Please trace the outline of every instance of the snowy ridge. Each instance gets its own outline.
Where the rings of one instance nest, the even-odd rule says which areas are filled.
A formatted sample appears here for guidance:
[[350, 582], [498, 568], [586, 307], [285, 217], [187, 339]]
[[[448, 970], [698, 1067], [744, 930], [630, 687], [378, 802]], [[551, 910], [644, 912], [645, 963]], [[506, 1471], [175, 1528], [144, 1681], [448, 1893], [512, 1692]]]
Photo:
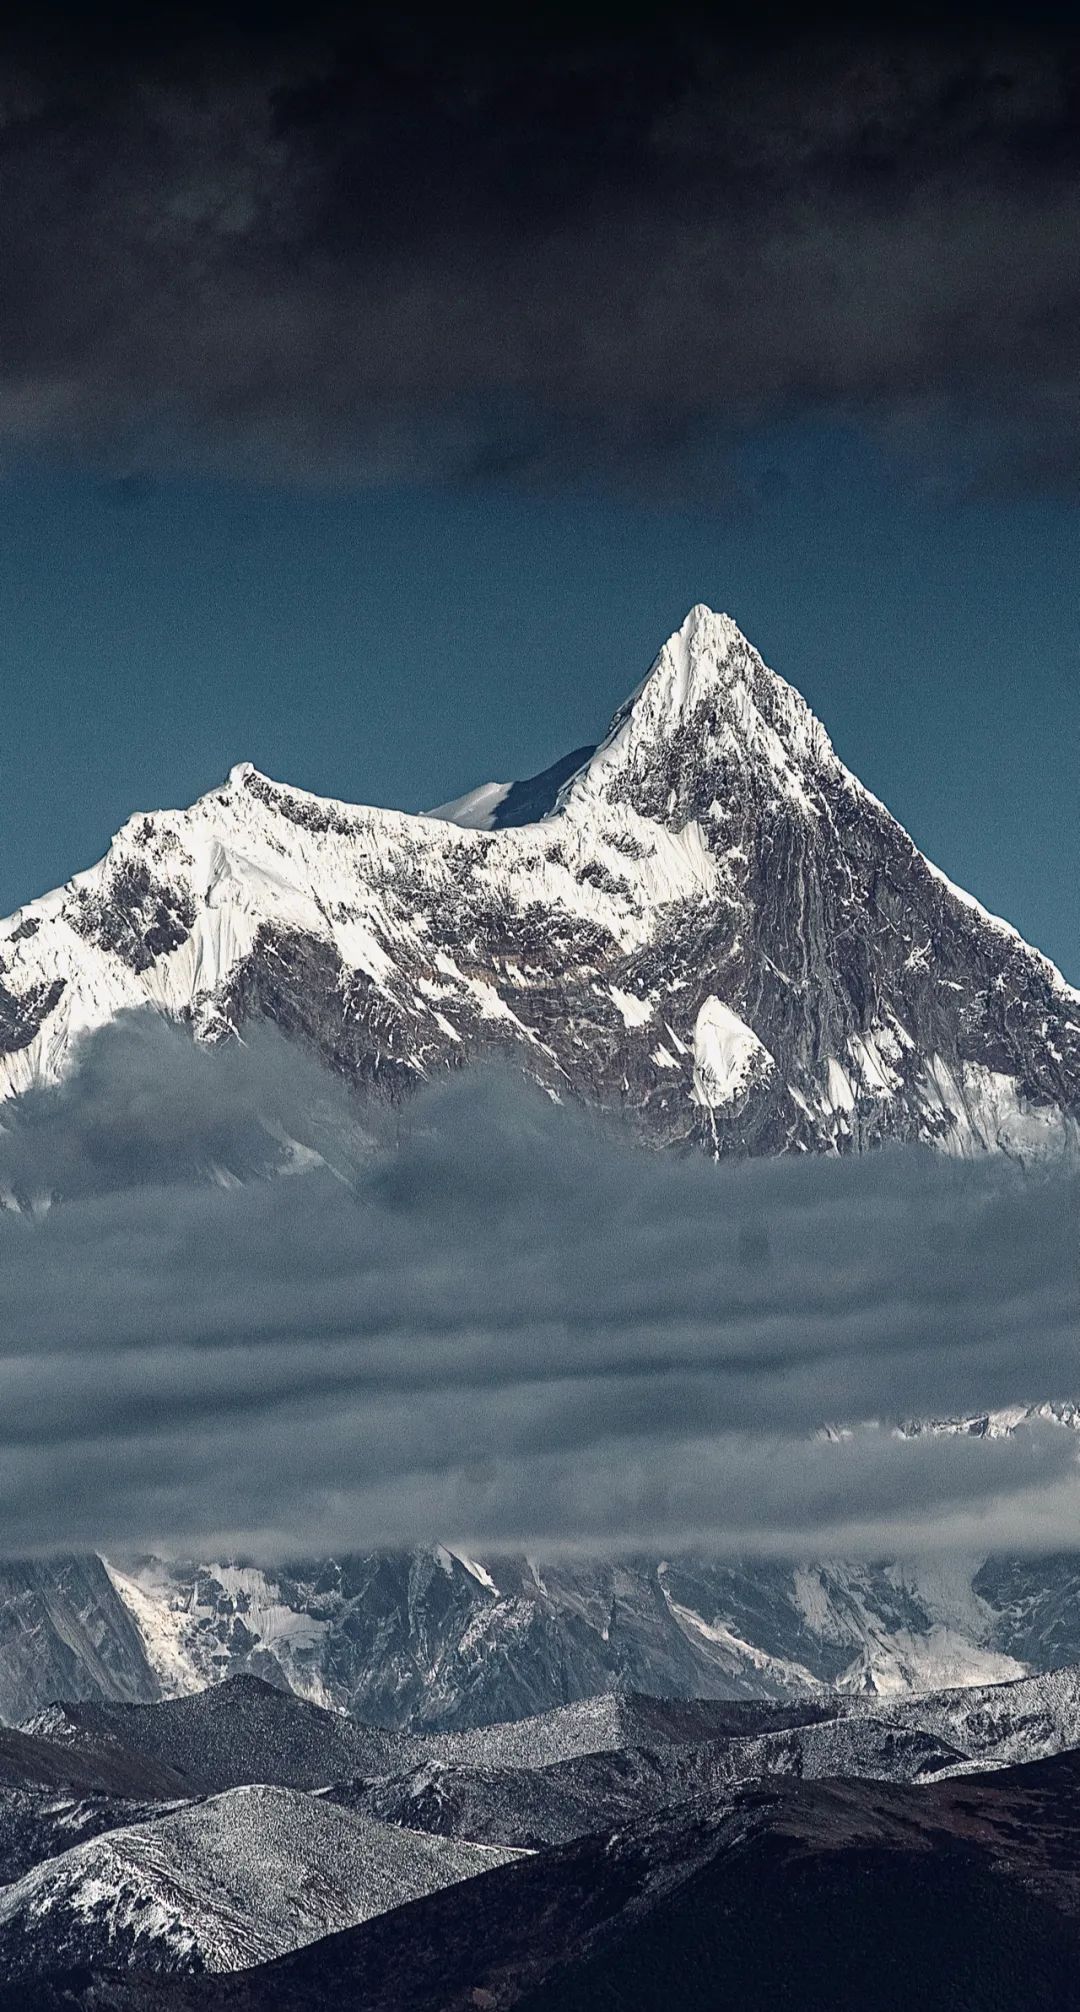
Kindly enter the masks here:
[[810, 1780], [839, 1776], [917, 1783], [971, 1767], [958, 1751], [918, 1728], [898, 1729], [887, 1720], [852, 1716], [746, 1735], [729, 1725], [719, 1736], [702, 1741], [656, 1741], [651, 1745], [624, 1744], [534, 1765], [487, 1761], [470, 1765], [429, 1763], [405, 1776], [334, 1788], [333, 1799], [349, 1809], [427, 1832], [536, 1850], [702, 1797], [715, 1809], [748, 1785], [774, 1776]]
[[694, 608], [602, 740], [526, 784], [487, 785], [426, 818], [344, 804], [275, 783], [245, 763], [189, 809], [133, 816], [98, 865], [0, 925], [0, 1092], [62, 1078], [84, 1033], [139, 1005], [170, 1016], [210, 1043], [265, 1015], [369, 1092], [394, 1096], [463, 1059], [508, 1056], [553, 1093], [623, 1110], [657, 1143], [699, 1143], [710, 1151], [859, 1150], [885, 1137], [919, 1138], [961, 1154], [999, 1147], [1025, 1159], [1076, 1151], [1080, 1133], [1080, 999], [1044, 957], [948, 883], [836, 757], [825, 731], [793, 687], [767, 669], [729, 617]]
[[44, 1861], [0, 1893], [0, 1971], [10, 1977], [81, 1963], [136, 1964], [160, 1970], [233, 1970], [271, 1958], [499, 1863], [508, 1855], [382, 1825], [302, 1792], [261, 1785], [243, 1787], [148, 1821], [117, 1828]]

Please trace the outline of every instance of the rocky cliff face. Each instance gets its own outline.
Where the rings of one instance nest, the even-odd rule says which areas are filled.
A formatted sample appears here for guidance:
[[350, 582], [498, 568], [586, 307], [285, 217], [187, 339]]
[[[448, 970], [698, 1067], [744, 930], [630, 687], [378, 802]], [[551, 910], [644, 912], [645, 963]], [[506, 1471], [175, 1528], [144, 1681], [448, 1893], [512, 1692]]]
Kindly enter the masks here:
[[815, 1699], [833, 1693], [888, 1696], [940, 1686], [995, 1683], [1080, 1660], [1080, 1567], [1075, 1559], [968, 1560], [800, 1565], [679, 1557], [671, 1559], [475, 1560], [443, 1550], [361, 1555], [282, 1569], [138, 1561], [112, 1580], [139, 1617], [149, 1658], [166, 1690], [189, 1689], [246, 1670], [257, 1671], [317, 1701], [381, 1725], [459, 1728], [522, 1716], [606, 1691], [645, 1691], [668, 1697]]
[[958, 1153], [996, 1146], [1025, 1158], [1074, 1149], [1080, 1136], [1080, 999], [1046, 959], [947, 882], [835, 756], [825, 731], [795, 691], [767, 668], [730, 620], [699, 606], [671, 639], [596, 751], [582, 750], [528, 785], [490, 786], [426, 819], [324, 801], [241, 768], [190, 810], [133, 817], [100, 864], [0, 928], [0, 1080], [9, 1091], [64, 1074], [79, 1033], [139, 1004], [179, 1018], [210, 1042], [263, 1015], [362, 1088], [394, 1098], [442, 1070], [485, 1056], [508, 1057], [558, 1096], [626, 1112], [656, 1144], [698, 1144], [714, 1152], [859, 1149], [889, 1137], [923, 1139]]
[[148, 1660], [141, 1627], [99, 1558], [87, 1556], [21, 1562], [0, 1560], [0, 1719], [15, 1724], [52, 1697], [86, 1698], [109, 1697], [135, 1702], [150, 1702], [160, 1695], [160, 1679]]
[[240, 1672], [261, 1675], [314, 1701], [384, 1726], [462, 1728], [517, 1717], [603, 1692], [635, 1690], [676, 1697], [815, 1699], [827, 1694], [895, 1696], [936, 1686], [986, 1684], [1080, 1662], [1080, 1564], [1075, 1557], [801, 1564], [688, 1557], [568, 1560], [472, 1559], [441, 1550], [371, 1554], [280, 1567], [131, 1561], [124, 1570], [96, 1559], [62, 1559], [4, 1568], [0, 1584], [0, 1719], [17, 1722], [57, 1697], [142, 1701], [181, 1695]]

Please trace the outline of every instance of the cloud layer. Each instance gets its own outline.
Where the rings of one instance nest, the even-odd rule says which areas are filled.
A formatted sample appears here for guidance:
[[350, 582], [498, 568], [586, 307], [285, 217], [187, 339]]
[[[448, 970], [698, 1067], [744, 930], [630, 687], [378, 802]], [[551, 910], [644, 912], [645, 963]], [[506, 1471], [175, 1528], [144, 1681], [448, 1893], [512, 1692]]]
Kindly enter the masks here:
[[[995, 1441], [964, 1435], [897, 1437], [895, 1424], [1080, 1394], [1077, 1178], [1024, 1179], [998, 1165], [961, 1166], [894, 1152], [850, 1162], [766, 1162], [731, 1170], [648, 1155], [510, 1080], [465, 1075], [376, 1122], [271, 1034], [209, 1055], [159, 1024], [133, 1020], [92, 1039], [76, 1077], [5, 1112], [0, 1186], [21, 1205], [0, 1215], [0, 1524], [9, 1553], [70, 1546], [311, 1550], [439, 1538], [493, 1548], [706, 1543], [741, 1552], [936, 1545], [1069, 1545], [1077, 1530], [1076, 1435], [1047, 1424]], [[284, 1176], [304, 1158], [290, 1140], [332, 1163]], [[857, 1427], [850, 1437], [820, 1437], [821, 1427]]]
[[955, 483], [1074, 493], [1080, 457], [1080, 206], [1077, 37], [998, 14], [938, 29], [828, 22], [707, 25], [702, 9], [637, 7], [619, 23], [589, 5], [520, 16], [278, 9], [257, 35], [243, 17], [146, 15], [123, 33], [10, 35], [0, 47], [0, 228], [6, 259], [0, 319], [0, 450], [46, 449], [96, 459], [122, 477], [162, 467], [336, 483], [415, 479], [647, 485], [652, 493], [730, 492], [733, 446], [758, 423], [816, 416], [869, 423], [903, 455], [934, 456]]

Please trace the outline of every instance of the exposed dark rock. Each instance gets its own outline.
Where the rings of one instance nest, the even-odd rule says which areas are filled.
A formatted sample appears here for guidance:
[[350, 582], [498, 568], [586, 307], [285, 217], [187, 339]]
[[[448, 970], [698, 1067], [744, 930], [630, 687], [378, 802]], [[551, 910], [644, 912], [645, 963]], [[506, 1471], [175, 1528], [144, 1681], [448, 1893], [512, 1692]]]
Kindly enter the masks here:
[[[18, 994], [14, 993], [0, 979], [0, 1052], [15, 1053], [30, 1045], [61, 999], [67, 982], [63, 976], [57, 976], [47, 983], [43, 982]], [[34, 934], [33, 930], [21, 930], [19, 935]]]
[[69, 916], [71, 927], [100, 949], [118, 957], [135, 972], [145, 971], [159, 958], [177, 949], [186, 939], [195, 920], [196, 907], [189, 890], [157, 877], [144, 860], [124, 858], [111, 864], [105, 888], [97, 893], [81, 886], [73, 891]]

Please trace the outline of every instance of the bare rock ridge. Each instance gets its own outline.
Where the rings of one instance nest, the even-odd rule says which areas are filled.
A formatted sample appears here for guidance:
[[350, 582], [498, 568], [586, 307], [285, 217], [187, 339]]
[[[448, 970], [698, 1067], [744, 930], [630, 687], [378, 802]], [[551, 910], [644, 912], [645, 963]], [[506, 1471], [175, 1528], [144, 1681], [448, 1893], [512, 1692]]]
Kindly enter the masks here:
[[78, 1035], [137, 1005], [180, 1019], [208, 1041], [263, 1015], [357, 1085], [394, 1098], [448, 1067], [487, 1056], [509, 1057], [558, 1096], [625, 1111], [656, 1144], [699, 1143], [712, 1151], [857, 1150], [887, 1138], [921, 1139], [961, 1154], [998, 1147], [1025, 1159], [1075, 1150], [1080, 1139], [1080, 998], [1046, 959], [944, 879], [835, 755], [825, 731], [795, 690], [767, 668], [729, 617], [693, 608], [595, 751], [580, 750], [527, 784], [490, 785], [426, 818], [343, 804], [282, 786], [244, 764], [190, 809], [132, 817], [98, 865], [0, 925], [0, 1086], [10, 1092], [64, 1075]]

